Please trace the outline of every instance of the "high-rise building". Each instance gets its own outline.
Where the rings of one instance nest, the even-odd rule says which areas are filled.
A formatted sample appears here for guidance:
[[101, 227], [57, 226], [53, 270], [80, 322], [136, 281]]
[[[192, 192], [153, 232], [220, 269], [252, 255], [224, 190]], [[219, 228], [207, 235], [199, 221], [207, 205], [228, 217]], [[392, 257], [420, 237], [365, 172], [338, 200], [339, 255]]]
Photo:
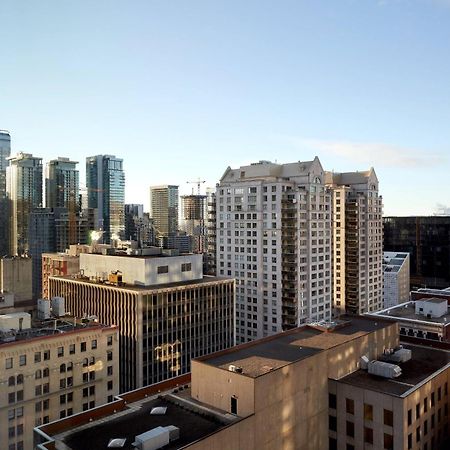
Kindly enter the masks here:
[[10, 215], [10, 224], [9, 228], [10, 240], [10, 255], [21, 255], [29, 252], [29, 240], [28, 235], [29, 217], [33, 209], [42, 207], [42, 179], [43, 175], [42, 168], [42, 158], [34, 157], [30, 154], [22, 153], [16, 155], [8, 158], [10, 165], [7, 169], [7, 191]]
[[104, 326], [97, 323], [82, 323], [50, 320], [41, 322], [32, 327], [29, 313], [14, 313], [0, 316], [0, 350], [2, 357], [0, 368], [0, 428], [3, 449], [31, 450], [35, 448], [32, 431], [34, 427], [76, 414], [112, 400], [119, 390], [118, 378], [118, 329], [114, 326]]
[[157, 239], [165, 237], [174, 236], [178, 233], [178, 186], [170, 185], [165, 185], [161, 186], [150, 186], [150, 216], [153, 220]]
[[67, 158], [60, 157], [48, 162], [46, 168], [46, 208], [67, 208], [67, 210], [74, 214], [79, 210], [79, 172], [76, 167], [78, 163]]
[[86, 186], [88, 193], [88, 207], [98, 209], [98, 221], [95, 228], [103, 231], [103, 241], [108, 243], [113, 239], [120, 239], [124, 238], [125, 224], [124, 206], [125, 202], [125, 175], [123, 169], [123, 160], [111, 155], [99, 155], [86, 158]]
[[29, 250], [32, 260], [33, 294], [33, 298], [38, 300], [42, 295], [42, 254], [48, 252], [52, 252], [56, 250], [55, 233], [55, 224], [54, 213], [51, 208], [36, 208], [30, 213], [29, 220]]
[[389, 308], [405, 302], [409, 301], [410, 283], [410, 271], [409, 254], [404, 252], [384, 252], [383, 259], [383, 274], [384, 278], [383, 289], [383, 308]]
[[108, 255], [80, 253], [80, 274], [75, 277], [49, 277], [49, 297], [60, 296], [65, 298], [67, 309], [77, 316], [96, 315], [102, 323], [120, 325], [120, 378], [121, 392], [137, 388], [189, 372], [191, 358], [229, 347], [234, 344], [234, 280], [226, 278], [204, 277], [202, 271], [202, 255], [165, 256], [167, 252], [155, 247], [148, 249], [131, 249], [132, 256], [126, 256], [130, 252], [111, 249]]
[[11, 151], [11, 140], [9, 132], [4, 130], [0, 130], [0, 257], [9, 254], [9, 235], [8, 231], [9, 223], [8, 219], [9, 215], [6, 188], [6, 169], [8, 165], [8, 161]]
[[217, 274], [236, 277], [236, 330], [238, 342], [243, 342], [298, 326], [303, 323], [331, 319], [331, 197], [324, 184], [324, 171], [317, 156], [313, 161], [278, 164], [264, 161], [235, 169], [228, 168], [222, 177], [216, 191]]
[[180, 230], [191, 237], [191, 246], [190, 251], [194, 253], [207, 253], [207, 235], [206, 231], [207, 221], [207, 195], [185, 195], [181, 197], [181, 215]]
[[357, 314], [379, 310], [383, 308], [383, 274], [382, 270], [383, 256], [383, 245], [382, 198], [378, 192], [378, 180], [375, 172], [373, 168], [364, 172], [337, 173], [327, 172], [324, 180], [332, 192], [333, 230], [333, 314], [337, 316], [346, 312]]
[[207, 251], [205, 267], [204, 272], [209, 275], [216, 275], [216, 239], [217, 241], [216, 232], [216, 195], [215, 190], [207, 189]]
[[410, 252], [411, 287], [445, 288], [450, 286], [450, 216], [413, 216], [409, 217], [384, 217], [384, 250], [392, 252]]

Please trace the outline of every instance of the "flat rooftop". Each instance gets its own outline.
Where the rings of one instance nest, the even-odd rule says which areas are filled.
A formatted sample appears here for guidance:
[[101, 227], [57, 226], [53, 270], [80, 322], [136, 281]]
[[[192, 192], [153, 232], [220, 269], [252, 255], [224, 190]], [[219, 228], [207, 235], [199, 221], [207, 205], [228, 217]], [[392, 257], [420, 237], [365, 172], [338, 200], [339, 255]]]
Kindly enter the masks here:
[[[440, 317], [428, 317], [422, 314], [416, 314], [415, 306], [415, 302], [407, 302], [384, 310], [368, 314], [373, 317], [394, 318], [413, 320], [428, 322], [433, 322], [439, 324], [443, 324], [450, 323], [450, 312]], [[418, 301], [425, 301], [433, 303], [437, 303], [446, 302], [446, 299], [436, 299], [427, 299], [415, 300]]]
[[60, 337], [64, 334], [78, 332], [88, 330], [116, 328], [116, 325], [105, 325], [94, 322], [86, 322], [82, 323], [73, 321], [59, 320], [55, 328], [55, 319], [41, 322], [38, 326], [35, 322], [31, 328], [20, 330], [0, 331], [0, 347], [22, 343], [29, 340], [46, 338], [47, 337]]
[[202, 362], [228, 371], [229, 365], [234, 365], [242, 368], [242, 375], [254, 378], [292, 363], [307, 358], [327, 349], [340, 345], [355, 338], [392, 325], [392, 322], [358, 317], [344, 317], [337, 322], [337, 326], [328, 330], [310, 325], [306, 325], [299, 328], [231, 348], [208, 356], [197, 358], [197, 360]]
[[203, 278], [193, 280], [169, 283], [158, 284], [156, 285], [145, 286], [126, 284], [125, 283], [119, 286], [105, 282], [93, 281], [86, 277], [72, 276], [53, 276], [48, 278], [60, 279], [64, 279], [69, 281], [86, 283], [98, 286], [101, 286], [137, 292], [155, 291], [169, 288], [173, 288], [200, 284], [208, 284], [218, 282], [230, 281], [234, 278], [226, 277], [220, 277], [203, 275]]
[[[174, 425], [180, 429], [180, 437], [163, 448], [169, 450], [179, 449], [218, 430], [226, 425], [225, 421], [221, 423], [216, 417], [204, 413], [200, 414], [178, 405], [163, 394], [159, 397], [134, 405], [128, 410], [102, 419], [63, 435], [54, 437], [58, 440], [62, 440], [67, 447], [72, 450], [101, 449], [106, 449], [110, 438], [126, 438], [126, 443], [123, 449], [130, 450], [136, 450], [132, 445], [136, 436], [159, 426], [165, 426]], [[150, 415], [153, 407], [167, 407], [166, 414], [162, 415]]]
[[394, 396], [400, 397], [418, 385], [439, 370], [450, 364], [450, 351], [433, 349], [429, 347], [403, 344], [404, 348], [412, 349], [412, 359], [406, 362], [397, 364], [402, 368], [402, 374], [398, 377], [393, 379], [389, 379], [370, 374], [364, 370], [359, 370], [339, 380], [339, 382], [349, 384], [353, 386], [383, 393]]

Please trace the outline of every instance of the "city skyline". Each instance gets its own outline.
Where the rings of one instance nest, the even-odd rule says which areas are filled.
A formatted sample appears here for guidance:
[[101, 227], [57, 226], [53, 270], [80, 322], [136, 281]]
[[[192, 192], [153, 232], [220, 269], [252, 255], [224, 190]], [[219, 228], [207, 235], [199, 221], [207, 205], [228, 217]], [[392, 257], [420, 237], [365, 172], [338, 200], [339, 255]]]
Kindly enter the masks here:
[[[12, 61], [0, 75], [2, 98], [0, 106], [0, 126], [12, 132], [12, 155], [22, 151], [49, 160], [62, 155], [81, 162], [91, 154], [114, 154], [123, 159], [127, 178], [126, 203], [143, 203], [148, 211], [148, 198], [141, 185], [178, 184], [182, 195], [192, 190], [186, 181], [201, 177], [213, 188], [229, 165], [234, 168], [261, 160], [285, 163], [319, 157], [327, 171], [366, 171], [373, 165], [380, 181], [385, 215], [422, 215], [435, 213], [438, 203], [448, 207], [446, 193], [439, 185], [449, 168], [449, 133], [447, 125], [450, 114], [448, 80], [450, 73], [448, 54], [450, 9], [448, 1], [394, 0], [359, 2], [348, 0], [337, 3], [287, 1], [280, 7], [268, 2], [191, 2], [187, 5], [138, 2], [128, 9], [115, 2], [64, 4], [57, 2], [22, 7], [18, 2], [5, 1], [0, 8], [4, 20], [0, 35], [5, 59]], [[84, 180], [84, 167], [80, 163], [80, 180]], [[420, 189], [413, 188], [420, 179]]]

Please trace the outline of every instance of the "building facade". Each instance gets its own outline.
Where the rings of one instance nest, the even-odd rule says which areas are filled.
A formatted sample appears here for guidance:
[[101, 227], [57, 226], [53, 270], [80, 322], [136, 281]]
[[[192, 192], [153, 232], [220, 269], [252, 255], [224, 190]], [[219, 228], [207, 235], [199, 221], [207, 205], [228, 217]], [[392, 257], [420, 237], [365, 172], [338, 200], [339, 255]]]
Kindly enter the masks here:
[[103, 241], [108, 244], [112, 239], [114, 240], [123, 238], [125, 229], [125, 215], [124, 211], [125, 197], [125, 174], [123, 168], [123, 160], [111, 155], [99, 155], [86, 158], [86, 184], [88, 199], [88, 208], [98, 209], [98, 217], [95, 229], [103, 231]]
[[178, 216], [179, 212], [178, 208], [179, 204], [178, 197], [178, 186], [172, 185], [164, 185], [160, 186], [150, 186], [150, 216], [153, 220], [154, 225], [157, 238], [167, 237], [176, 235], [178, 231]]
[[[112, 400], [118, 392], [118, 327], [107, 327], [96, 324], [77, 325], [59, 322], [54, 333], [54, 323], [41, 324], [38, 328], [28, 328], [24, 325], [21, 331], [8, 332], [0, 331], [0, 355], [1, 359], [0, 374], [0, 431], [2, 438], [2, 449], [29, 450], [34, 449], [32, 431], [34, 427], [76, 414]], [[24, 317], [28, 314], [10, 314], [11, 322], [18, 316]]]
[[[121, 393], [189, 372], [192, 358], [232, 346], [234, 342], [234, 280], [224, 278], [202, 277], [202, 255], [193, 255], [166, 257], [112, 256], [80, 254], [80, 270], [84, 276], [70, 277], [49, 277], [49, 296], [64, 296], [68, 310], [77, 315], [96, 315], [101, 322], [120, 325], [120, 361]], [[119, 273], [121, 278], [119, 282], [114, 281]]]
[[203, 195], [185, 195], [181, 197], [181, 215], [180, 230], [191, 237], [191, 244], [190, 251], [194, 253], [207, 253], [207, 196]]
[[326, 172], [326, 184], [331, 189], [333, 198], [333, 312], [336, 317], [346, 312], [356, 314], [362, 314], [368, 311], [375, 311], [383, 308], [383, 277], [382, 273], [383, 251], [383, 244], [382, 199], [378, 191], [378, 179], [372, 167], [369, 171], [363, 172], [336, 173]]
[[79, 203], [79, 172], [77, 169], [78, 162], [72, 161], [68, 158], [60, 157], [48, 162], [46, 168], [46, 208], [67, 208], [67, 210], [74, 214], [78, 211]]
[[21, 303], [32, 300], [33, 293], [32, 288], [32, 259], [29, 257], [6, 257], [4, 258], [0, 258], [0, 292], [5, 292], [14, 294], [15, 302], [19, 307]]
[[387, 308], [409, 301], [410, 275], [409, 253], [388, 252], [384, 252], [383, 261], [383, 273], [384, 277], [383, 298], [384, 308]]
[[316, 157], [313, 161], [279, 165], [264, 161], [237, 169], [228, 168], [222, 177], [216, 191], [216, 229], [217, 275], [233, 276], [236, 280], [236, 330], [238, 342], [243, 342], [291, 328], [308, 321], [317, 321], [331, 319], [331, 197], [324, 184], [324, 170]]
[[9, 215], [6, 188], [6, 169], [9, 164], [8, 158], [10, 157], [11, 149], [11, 138], [9, 132], [5, 130], [0, 130], [0, 257], [9, 254], [9, 231], [8, 233], [9, 221], [8, 219]]
[[42, 166], [42, 158], [33, 157], [32, 154], [20, 153], [15, 156], [7, 158], [10, 164], [7, 168], [7, 191], [9, 207], [9, 216], [10, 256], [23, 255], [29, 251], [29, 238], [28, 234], [29, 220], [29, 216], [34, 209], [42, 206], [43, 193], [42, 188], [42, 181], [43, 177]]
[[411, 287], [447, 288], [450, 284], [450, 216], [413, 216], [409, 217], [384, 217], [384, 250], [392, 252], [410, 252]]

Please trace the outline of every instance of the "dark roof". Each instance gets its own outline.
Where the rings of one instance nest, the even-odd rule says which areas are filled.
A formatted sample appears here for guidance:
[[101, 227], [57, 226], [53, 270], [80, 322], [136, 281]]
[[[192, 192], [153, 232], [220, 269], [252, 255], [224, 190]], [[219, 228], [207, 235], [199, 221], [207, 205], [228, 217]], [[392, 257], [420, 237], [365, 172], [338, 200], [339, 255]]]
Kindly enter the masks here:
[[409, 361], [398, 364], [402, 370], [402, 374], [398, 377], [393, 379], [389, 379], [374, 375], [369, 374], [364, 370], [359, 370], [339, 380], [341, 382], [365, 389], [371, 390], [394, 396], [401, 396], [415, 387], [434, 373], [450, 363], [450, 352], [442, 350], [433, 349], [426, 347], [411, 345], [404, 345], [404, 347], [412, 350], [412, 357]]
[[360, 336], [391, 325], [386, 321], [355, 316], [356, 317], [342, 317], [334, 329], [330, 328], [326, 331], [318, 327], [306, 325], [299, 328], [241, 345], [204, 357], [199, 358], [196, 360], [227, 370], [231, 364], [242, 368], [242, 374], [254, 378], [297, 361], [310, 357], [322, 351], [339, 345]]
[[[109, 419], [100, 421], [93, 425], [70, 434], [64, 438], [64, 443], [73, 450], [100, 449], [106, 449], [110, 438], [127, 438], [124, 449], [128, 450], [135, 449], [132, 445], [136, 436], [159, 426], [164, 426], [174, 425], [180, 429], [180, 437], [163, 448], [167, 450], [178, 449], [208, 435], [225, 425], [209, 417], [202, 416], [169, 402], [162, 397], [150, 400], [134, 411], [129, 411], [126, 415], [113, 416]], [[150, 415], [151, 408], [158, 406], [167, 406], [166, 415]]]

